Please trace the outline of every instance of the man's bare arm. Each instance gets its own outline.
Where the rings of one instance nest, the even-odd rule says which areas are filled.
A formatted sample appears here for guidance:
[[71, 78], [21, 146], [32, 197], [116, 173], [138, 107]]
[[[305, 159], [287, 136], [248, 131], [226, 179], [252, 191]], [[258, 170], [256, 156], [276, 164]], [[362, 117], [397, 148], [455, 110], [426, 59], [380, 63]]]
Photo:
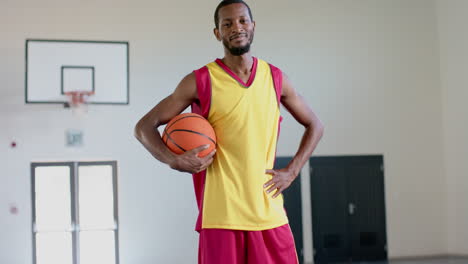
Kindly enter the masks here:
[[305, 129], [299, 148], [295, 155], [286, 168], [276, 170], [270, 169], [265, 171], [274, 177], [263, 186], [267, 189], [267, 193], [277, 190], [274, 194], [273, 198], [277, 197], [282, 191], [289, 187], [292, 182], [297, 176], [307, 160], [311, 155], [323, 135], [324, 127], [322, 123], [313, 111], [306, 103], [304, 99], [298, 94], [285, 74], [283, 74], [283, 78], [281, 102], [292, 115]]
[[152, 109], [138, 121], [135, 127], [135, 136], [152, 155], [160, 161], [167, 164], [174, 169], [185, 172], [196, 173], [203, 170], [212, 162], [215, 151], [202, 158], [196, 155], [208, 146], [202, 146], [187, 152], [181, 155], [174, 154], [165, 146], [157, 129], [158, 127], [167, 123], [175, 116], [179, 114], [189, 106], [193, 102], [198, 99], [195, 76], [193, 72], [184, 78], [179, 84], [173, 93], [161, 101]]

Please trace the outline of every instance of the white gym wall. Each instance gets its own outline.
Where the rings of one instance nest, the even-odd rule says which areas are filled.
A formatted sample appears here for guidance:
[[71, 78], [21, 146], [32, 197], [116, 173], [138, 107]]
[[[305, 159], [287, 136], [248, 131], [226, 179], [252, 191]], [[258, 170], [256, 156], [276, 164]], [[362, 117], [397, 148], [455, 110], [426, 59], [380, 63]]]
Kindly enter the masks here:
[[[171, 92], [184, 75], [222, 55], [222, 47], [212, 35], [213, 13], [218, 1], [65, 1], [41, 0], [0, 1], [0, 121], [2, 128], [0, 133], [2, 170], [0, 178], [0, 263], [30, 264], [32, 260], [30, 166], [31, 161], [117, 160], [119, 169], [120, 256], [121, 264], [180, 263], [196, 263], [197, 235], [193, 230], [196, 214], [191, 177], [171, 170], [153, 159], [133, 137], [133, 127], [137, 120], [153, 106]], [[468, 221], [467, 194], [467, 125], [465, 112], [467, 53], [465, 49], [468, 36], [465, 30], [468, 14], [467, 4], [462, 0], [343, 0], [301, 0], [295, 1], [258, 0], [249, 2], [257, 24], [253, 53], [283, 69], [325, 124], [325, 135], [315, 155], [334, 155], [384, 154], [388, 245], [390, 258], [413, 256], [468, 253], [468, 234], [464, 225]], [[26, 38], [125, 41], [130, 42], [130, 104], [126, 106], [90, 106], [87, 119], [76, 121], [70, 111], [58, 105], [24, 105], [25, 43]], [[302, 130], [286, 113], [277, 155], [294, 155]], [[79, 148], [65, 148], [65, 129], [78, 128], [84, 131], [84, 146]], [[306, 260], [312, 261], [310, 232], [304, 243]], [[13, 204], [19, 208], [18, 215], [10, 214], [9, 207]], [[10, 148], [10, 141], [17, 141], [17, 148]], [[310, 220], [310, 208], [306, 207], [304, 213]]]

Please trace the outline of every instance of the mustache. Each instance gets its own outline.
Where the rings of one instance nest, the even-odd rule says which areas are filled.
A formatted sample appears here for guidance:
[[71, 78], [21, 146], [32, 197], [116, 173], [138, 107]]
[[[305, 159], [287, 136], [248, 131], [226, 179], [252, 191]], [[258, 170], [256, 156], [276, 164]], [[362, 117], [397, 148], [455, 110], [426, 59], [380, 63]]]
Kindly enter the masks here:
[[244, 36], [247, 37], [247, 33], [239, 33], [241, 34], [236, 34], [230, 37], [230, 40], [232, 40], [240, 36]]

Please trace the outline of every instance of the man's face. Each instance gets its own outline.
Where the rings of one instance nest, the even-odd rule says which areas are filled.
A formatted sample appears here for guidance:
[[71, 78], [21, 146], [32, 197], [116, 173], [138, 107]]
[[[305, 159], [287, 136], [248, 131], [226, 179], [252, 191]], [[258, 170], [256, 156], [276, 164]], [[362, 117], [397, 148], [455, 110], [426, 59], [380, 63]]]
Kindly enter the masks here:
[[239, 56], [248, 52], [253, 41], [255, 25], [255, 22], [251, 21], [247, 7], [241, 3], [234, 3], [221, 8], [218, 13], [219, 19], [219, 27], [214, 29], [214, 32], [217, 39], [222, 42], [226, 49], [229, 50], [232, 55]]

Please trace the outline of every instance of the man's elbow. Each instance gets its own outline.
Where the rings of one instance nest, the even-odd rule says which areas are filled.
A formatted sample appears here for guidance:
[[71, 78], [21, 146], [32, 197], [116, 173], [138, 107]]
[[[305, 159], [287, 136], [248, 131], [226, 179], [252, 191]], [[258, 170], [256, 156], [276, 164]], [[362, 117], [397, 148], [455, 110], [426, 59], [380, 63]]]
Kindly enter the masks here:
[[321, 122], [318, 128], [317, 127], [318, 131], [320, 137], [321, 139], [324, 133], [324, 126]]
[[135, 138], [139, 140], [139, 141], [143, 140], [145, 127], [143, 119], [142, 119], [138, 121], [134, 128], [134, 134]]
[[147, 136], [151, 137], [154, 132], [155, 132], [156, 128], [160, 126], [161, 123], [157, 120], [153, 122], [153, 121], [146, 117], [141, 118], [136, 124], [134, 128], [134, 135], [141, 143]]
[[322, 122], [318, 119], [315, 119], [310, 122], [307, 127], [311, 129], [314, 133], [314, 134], [318, 134], [320, 138], [321, 138], [324, 132], [324, 126]]
[[324, 129], [324, 126], [321, 120], [317, 118], [316, 118], [313, 123], [314, 123], [314, 124], [315, 130], [316, 128], [319, 132], [323, 133]]

